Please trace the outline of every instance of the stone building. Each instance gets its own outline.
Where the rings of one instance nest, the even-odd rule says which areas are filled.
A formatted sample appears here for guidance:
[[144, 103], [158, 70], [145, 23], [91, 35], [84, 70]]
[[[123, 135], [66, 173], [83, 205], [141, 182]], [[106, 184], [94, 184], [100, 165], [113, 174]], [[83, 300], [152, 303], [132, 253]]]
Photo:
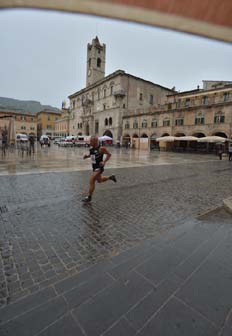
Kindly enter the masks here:
[[33, 114], [29, 112], [28, 113], [20, 110], [0, 109], [0, 134], [2, 129], [7, 128], [8, 128], [10, 118], [14, 117], [15, 121], [15, 125], [16, 133], [27, 134], [27, 135], [31, 134], [35, 136], [37, 136], [37, 118], [36, 114]]
[[42, 135], [47, 135], [51, 137], [52, 138], [54, 138], [55, 134], [55, 122], [59, 119], [61, 115], [61, 111], [57, 111], [46, 109], [44, 109], [44, 110], [37, 113], [37, 136], [39, 137]]
[[137, 109], [123, 116], [123, 138], [132, 142], [136, 148], [140, 148], [146, 137], [149, 143], [155, 144], [155, 138], [170, 135], [179, 136], [190, 135], [198, 137], [216, 135], [228, 138], [232, 138], [232, 82], [218, 81], [203, 81], [203, 89], [199, 88], [195, 90], [178, 93], [174, 93], [167, 95], [167, 102], [161, 106], [149, 108], [143, 110]]
[[69, 131], [70, 125], [69, 126], [70, 120], [70, 109], [66, 108], [62, 108], [60, 117], [55, 121], [55, 125], [54, 136], [58, 136], [65, 137], [69, 135]]
[[70, 118], [70, 135], [90, 135], [94, 134], [99, 136], [106, 135], [112, 137], [114, 141], [122, 141], [123, 123], [123, 117], [134, 113], [137, 109], [146, 110], [151, 107], [156, 108], [166, 103], [166, 96], [174, 91], [164, 87], [129, 74], [122, 70], [118, 70], [105, 77], [105, 60], [106, 46], [101, 44], [97, 36], [87, 47], [86, 85], [86, 87], [79, 91], [74, 93], [69, 96], [71, 113]]

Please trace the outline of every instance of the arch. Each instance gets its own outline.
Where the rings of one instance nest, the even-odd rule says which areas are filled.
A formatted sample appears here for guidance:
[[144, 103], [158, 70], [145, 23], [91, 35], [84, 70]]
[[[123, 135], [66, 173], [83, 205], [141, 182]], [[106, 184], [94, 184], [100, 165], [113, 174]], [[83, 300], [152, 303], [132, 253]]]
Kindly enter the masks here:
[[206, 137], [205, 136], [205, 134], [201, 132], [198, 132], [191, 135], [194, 136], [198, 138]]
[[110, 130], [106, 130], [105, 132], [104, 130], [103, 136], [105, 136], [105, 135], [110, 137], [113, 138], [113, 135], [111, 131]]
[[78, 134], [76, 135], [81, 136], [82, 134], [82, 132], [78, 132]]
[[97, 58], [97, 67], [101, 67], [101, 59], [99, 58]]
[[162, 133], [164, 134], [160, 137], [169, 136], [169, 133]]
[[145, 133], [144, 132], [141, 136], [141, 138], [148, 138], [147, 134]]
[[154, 132], [150, 137], [151, 140], [156, 140], [157, 136], [156, 132], [155, 134]]
[[123, 135], [122, 141], [123, 145], [125, 145], [127, 148], [131, 142], [131, 138], [129, 134], [124, 134], [126, 135]]
[[156, 133], [153, 133], [150, 137], [150, 149], [153, 150], [158, 150], [159, 148], [159, 144], [156, 140], [157, 136], [158, 137]]
[[218, 131], [220, 132], [215, 132], [211, 135], [216, 136], [217, 136], [225, 138], [227, 138], [229, 137], [225, 134], [227, 133], [222, 132]]
[[185, 134], [183, 133], [177, 133], [173, 136], [180, 137], [185, 136]]
[[132, 138], [138, 138], [138, 135], [137, 134], [133, 134]]

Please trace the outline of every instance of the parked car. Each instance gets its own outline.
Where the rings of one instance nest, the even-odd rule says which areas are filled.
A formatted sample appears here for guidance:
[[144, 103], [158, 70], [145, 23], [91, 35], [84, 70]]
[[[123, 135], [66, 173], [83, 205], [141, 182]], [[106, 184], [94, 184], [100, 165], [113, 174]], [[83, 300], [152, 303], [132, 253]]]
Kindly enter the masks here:
[[78, 136], [75, 140], [74, 145], [78, 147], [82, 147], [83, 146], [87, 147], [90, 146], [90, 136]]
[[46, 135], [42, 135], [40, 138], [40, 143], [41, 147], [44, 145], [48, 145], [46, 146], [50, 147], [50, 140], [48, 136]]
[[65, 138], [61, 137], [56, 137], [54, 140], [54, 144], [59, 144], [60, 142], [65, 140]]
[[28, 142], [28, 136], [25, 134], [16, 134], [16, 142], [21, 142], [19, 141], [24, 142]]
[[77, 137], [75, 136], [67, 136], [64, 140], [59, 142], [58, 145], [58, 146], [67, 147], [73, 147], [75, 143], [75, 141]]

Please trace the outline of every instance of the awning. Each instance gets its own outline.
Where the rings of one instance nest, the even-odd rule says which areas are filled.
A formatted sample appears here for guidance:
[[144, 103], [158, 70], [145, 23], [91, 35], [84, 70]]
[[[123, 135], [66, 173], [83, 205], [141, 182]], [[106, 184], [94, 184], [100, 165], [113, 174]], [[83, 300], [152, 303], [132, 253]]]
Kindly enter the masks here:
[[39, 0], [0, 0], [0, 8], [15, 8], [17, 7], [46, 9], [82, 13], [131, 21], [167, 28], [174, 30], [186, 32], [215, 39], [232, 42], [232, 0], [174, 0], [165, 1], [157, 0], [75, 0], [61, 0], [57, 1]]
[[228, 138], [225, 138], [217, 136], [206, 136], [208, 137], [203, 137], [198, 139], [198, 142], [202, 142], [217, 143], [222, 143], [228, 140], [226, 139]]
[[175, 142], [173, 141], [178, 140], [178, 137], [170, 136], [166, 136], [157, 138], [156, 137], [156, 141], [161, 142], [159, 141], [168, 142]]

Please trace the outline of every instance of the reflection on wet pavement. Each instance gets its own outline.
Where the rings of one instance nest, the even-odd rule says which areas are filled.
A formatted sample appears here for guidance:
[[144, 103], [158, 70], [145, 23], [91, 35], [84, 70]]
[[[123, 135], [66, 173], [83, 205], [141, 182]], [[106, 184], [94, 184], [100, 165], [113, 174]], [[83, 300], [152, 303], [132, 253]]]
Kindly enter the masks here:
[[[0, 175], [23, 174], [53, 172], [90, 170], [91, 166], [89, 159], [83, 160], [84, 153], [88, 152], [88, 148], [62, 148], [55, 145], [49, 147], [41, 148], [37, 146], [35, 154], [29, 155], [25, 154], [23, 155], [16, 150], [11, 152], [7, 152], [6, 157], [0, 159]], [[219, 160], [213, 155], [164, 152], [154, 151], [150, 152], [146, 151], [141, 151], [130, 149], [109, 147], [109, 150], [112, 154], [111, 160], [107, 164], [107, 168], [114, 168], [137, 167], [156, 165], [165, 165], [186, 163], [203, 162], [214, 160]]]

